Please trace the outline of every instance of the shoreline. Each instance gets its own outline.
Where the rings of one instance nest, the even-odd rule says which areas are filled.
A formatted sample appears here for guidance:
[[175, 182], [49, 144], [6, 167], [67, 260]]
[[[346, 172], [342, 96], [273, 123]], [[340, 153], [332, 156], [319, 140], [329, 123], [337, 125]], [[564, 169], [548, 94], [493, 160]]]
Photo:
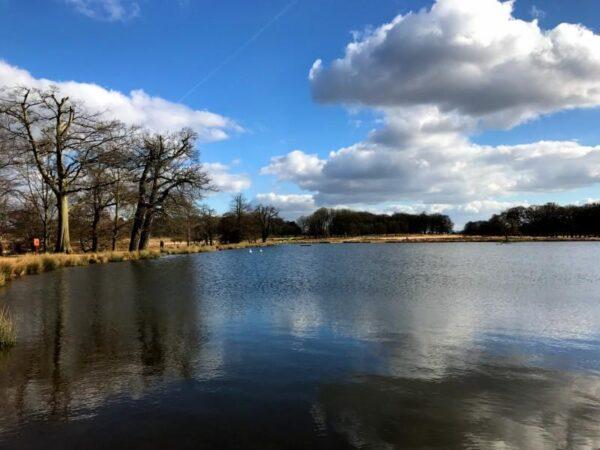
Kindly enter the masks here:
[[150, 249], [137, 252], [121, 251], [110, 251], [91, 253], [55, 254], [57, 253], [13, 255], [0, 257], [0, 286], [27, 275], [33, 275], [52, 271], [67, 267], [74, 267], [108, 263], [154, 259], [166, 256], [217, 252], [218, 251], [246, 249], [284, 245], [302, 245], [306, 246], [328, 244], [391, 244], [424, 243], [505, 243], [540, 242], [600, 242], [600, 237], [549, 237], [515, 236], [509, 237], [508, 242], [504, 236], [429, 235], [428, 235], [389, 235], [381, 236], [332, 237], [328, 238], [272, 238], [265, 243], [259, 242], [244, 242], [236, 244], [220, 244], [211, 246], [167, 244], [162, 250], [157, 244], [160, 238], [154, 238]]
[[29, 275], [34, 275], [49, 272], [67, 267], [78, 267], [99, 264], [157, 259], [164, 256], [206, 253], [229, 250], [273, 246], [272, 242], [262, 243], [250, 243], [244, 242], [237, 244], [227, 244], [208, 246], [169, 246], [163, 249], [152, 247], [146, 250], [134, 252], [124, 251], [110, 251], [91, 253], [73, 253], [69, 254], [57, 253], [28, 254], [20, 255], [0, 256], [0, 287], [13, 280]]
[[496, 243], [541, 242], [600, 242], [600, 237], [563, 237], [541, 236], [509, 236], [508, 239], [504, 236], [472, 236], [456, 234], [457, 235], [397, 235], [375, 236], [338, 237], [320, 238], [274, 238], [271, 242], [278, 244], [332, 244], [355, 243], [370, 243], [374, 244], [389, 243], [447, 243], [451, 242], [462, 243], [466, 243], [470, 242], [477, 243]]

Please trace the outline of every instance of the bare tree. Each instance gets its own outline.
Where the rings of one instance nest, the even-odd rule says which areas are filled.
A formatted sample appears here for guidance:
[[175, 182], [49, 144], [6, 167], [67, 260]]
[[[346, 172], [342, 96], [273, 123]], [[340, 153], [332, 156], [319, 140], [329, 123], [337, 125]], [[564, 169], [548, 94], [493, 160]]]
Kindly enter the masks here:
[[121, 125], [115, 121], [105, 121], [100, 113], [90, 113], [81, 105], [74, 103], [67, 97], [62, 97], [56, 89], [40, 90], [21, 87], [6, 91], [0, 99], [0, 114], [7, 120], [0, 120], [0, 125], [5, 133], [11, 136], [16, 148], [28, 154], [32, 158], [39, 173], [56, 198], [58, 218], [55, 252], [71, 252], [71, 246], [69, 228], [69, 196], [85, 189], [81, 181], [85, 176], [88, 168], [98, 160], [100, 151], [110, 143], [122, 138]]
[[194, 231], [199, 224], [199, 220], [200, 212], [193, 195], [187, 190], [178, 190], [171, 195], [170, 199], [166, 200], [163, 206], [162, 211], [168, 229], [173, 237], [178, 236], [184, 237], [188, 246], [190, 246], [194, 237]]
[[200, 223], [199, 221], [201, 235], [204, 239], [205, 245], [213, 245], [214, 237], [216, 233], [218, 219], [216, 215], [216, 211], [205, 205], [200, 206]]
[[117, 243], [119, 239], [121, 229], [128, 223], [123, 217], [123, 211], [129, 209], [133, 195], [132, 196], [132, 191], [127, 182], [128, 178], [125, 169], [118, 166], [110, 169], [110, 175], [114, 181], [110, 187], [113, 200], [113, 214], [111, 232], [111, 248], [114, 252], [117, 248]]
[[247, 237], [248, 214], [251, 210], [250, 204], [242, 193], [234, 195], [230, 203], [230, 214], [235, 218], [234, 241], [236, 242], [240, 242]]
[[91, 215], [90, 227], [91, 241], [91, 251], [96, 253], [99, 249], [99, 226], [103, 215], [109, 207], [114, 206], [115, 202], [112, 191], [110, 188], [115, 181], [111, 178], [110, 173], [105, 170], [101, 165], [91, 170], [88, 179], [89, 186], [86, 190], [84, 198], [88, 204]]
[[197, 199], [201, 197], [204, 192], [211, 189], [209, 177], [198, 161], [198, 156], [195, 146], [197, 135], [189, 129], [185, 129], [168, 135], [147, 133], [140, 138], [140, 143], [135, 147], [130, 160], [131, 170], [134, 174], [137, 185], [137, 204], [132, 226], [129, 251], [134, 251], [147, 248], [154, 219], [165, 203], [167, 199], [176, 192], [186, 190], [187, 194]]
[[307, 233], [314, 237], [321, 237], [330, 235], [330, 231], [331, 225], [334, 219], [335, 214], [335, 210], [331, 209], [323, 208], [319, 208], [311, 215], [306, 219]]
[[279, 210], [275, 207], [271, 205], [264, 205], [260, 204], [255, 208], [254, 213], [260, 228], [262, 243], [266, 242], [273, 230], [274, 221], [279, 217]]
[[41, 248], [42, 252], [47, 252], [50, 247], [50, 235], [52, 227], [52, 223], [56, 213], [56, 209], [53, 199], [53, 194], [49, 186], [42, 178], [33, 161], [21, 161], [17, 164], [16, 169], [24, 183], [24, 187], [18, 190], [19, 195], [25, 205], [34, 211], [40, 226]]
[[[12, 140], [11, 136], [5, 132], [4, 128], [0, 125], [0, 256], [4, 253], [2, 241], [9, 227], [9, 212], [12, 194], [16, 192], [16, 183], [14, 179], [13, 163]], [[0, 116], [0, 121], [6, 120]]]

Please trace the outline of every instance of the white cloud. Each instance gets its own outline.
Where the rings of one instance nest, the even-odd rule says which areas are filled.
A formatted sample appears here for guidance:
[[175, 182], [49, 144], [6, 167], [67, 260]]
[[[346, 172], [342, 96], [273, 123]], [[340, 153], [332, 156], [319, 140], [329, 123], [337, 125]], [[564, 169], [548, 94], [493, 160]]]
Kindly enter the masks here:
[[370, 108], [382, 115], [382, 125], [361, 142], [330, 152], [326, 158], [296, 150], [288, 155], [274, 157], [261, 173], [297, 183], [299, 187], [313, 193], [317, 205], [378, 205], [396, 202], [427, 205], [427, 211], [437, 208], [459, 215], [478, 215], [503, 209], [514, 194], [559, 191], [590, 186], [600, 182], [600, 147], [582, 145], [574, 141], [544, 141], [508, 146], [478, 145], [468, 137], [487, 127], [511, 127], [544, 114], [575, 108], [600, 106], [600, 36], [579, 25], [562, 24], [548, 31], [539, 28], [537, 21], [528, 22], [512, 17], [513, 3], [494, 0], [438, 0], [431, 9], [397, 17], [389, 23], [358, 36], [348, 45], [344, 56], [328, 65], [317, 59], [308, 75], [317, 101]]
[[281, 180], [292, 180], [297, 181], [300, 179], [310, 179], [320, 174], [324, 165], [324, 161], [320, 160], [316, 155], [309, 155], [299, 150], [295, 150], [283, 156], [273, 157], [269, 165], [261, 169], [260, 174], [265, 175], [271, 174], [276, 176]]
[[493, 0], [438, 0], [431, 9], [401, 16], [367, 34], [362, 40], [349, 43], [344, 56], [327, 66], [317, 59], [309, 74], [315, 98], [323, 102], [337, 102], [377, 107], [392, 107], [435, 104], [442, 111], [451, 111], [480, 120], [487, 125], [511, 126], [542, 114], [565, 109], [596, 106], [600, 104], [600, 37], [581, 25], [563, 23], [548, 31], [539, 28], [537, 21], [528, 22], [514, 18], [512, 14], [513, 2]]
[[131, 0], [65, 0], [66, 4], [73, 6], [75, 10], [84, 15], [93, 19], [109, 21], [126, 21], [138, 16], [140, 12], [139, 2]]
[[183, 104], [171, 102], [162, 98], [150, 95], [141, 90], [135, 90], [127, 94], [114, 90], [110, 90], [93, 83], [84, 83], [72, 81], [56, 81], [34, 77], [27, 71], [11, 65], [0, 59], [0, 87], [8, 88], [18, 86], [26, 86], [44, 89], [54, 85], [64, 94], [75, 100], [84, 102], [89, 108], [99, 111], [104, 111], [130, 125], [140, 125], [155, 131], [171, 131], [186, 127], [191, 128], [197, 132], [201, 141], [206, 142], [222, 140], [227, 138], [230, 132], [242, 130], [235, 122], [223, 116], [204, 110], [194, 110]]
[[202, 165], [209, 175], [214, 186], [221, 192], [237, 193], [248, 189], [251, 185], [251, 181], [248, 175], [237, 173], [230, 173], [230, 166], [228, 165], [217, 162], [205, 163]]
[[270, 193], [259, 193], [256, 197], [256, 202], [259, 203], [269, 204], [278, 208], [282, 217], [289, 219], [297, 219], [298, 217], [312, 213], [316, 208], [313, 196], [309, 194], [277, 194], [272, 192]]
[[[261, 173], [274, 175], [281, 179], [295, 182], [303, 189], [314, 192], [317, 204], [372, 204], [394, 201], [409, 201], [430, 204], [456, 204], [495, 199], [502, 196], [524, 193], [565, 190], [588, 186], [600, 182], [600, 147], [585, 146], [569, 141], [545, 141], [513, 146], [484, 146], [473, 143], [462, 133], [460, 125], [430, 107], [418, 107], [418, 111], [413, 108], [405, 114], [387, 117], [385, 127], [373, 132], [368, 140], [331, 152], [325, 160], [297, 150], [287, 155], [273, 158], [270, 165], [262, 169]], [[303, 161], [310, 161], [311, 170], [307, 170]]]

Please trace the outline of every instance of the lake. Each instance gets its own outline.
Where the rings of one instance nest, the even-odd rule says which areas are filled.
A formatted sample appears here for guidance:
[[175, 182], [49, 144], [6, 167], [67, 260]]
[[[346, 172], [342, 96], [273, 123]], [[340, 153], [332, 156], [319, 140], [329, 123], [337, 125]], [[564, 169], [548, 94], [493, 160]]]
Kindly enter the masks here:
[[35, 449], [362, 448], [600, 448], [600, 243], [519, 243], [504, 245], [489, 243], [428, 244], [362, 244], [286, 246], [162, 258], [158, 260], [65, 269], [15, 281], [0, 291], [0, 301], [6, 302], [18, 328], [18, 345], [0, 355], [0, 449]]

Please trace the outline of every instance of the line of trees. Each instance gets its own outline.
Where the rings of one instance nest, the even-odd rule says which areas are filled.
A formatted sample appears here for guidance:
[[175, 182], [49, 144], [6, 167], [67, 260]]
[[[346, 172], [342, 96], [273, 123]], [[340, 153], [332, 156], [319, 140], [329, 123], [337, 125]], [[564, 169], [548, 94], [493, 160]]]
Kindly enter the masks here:
[[523, 235], [528, 236], [576, 237], [591, 236], [600, 236], [600, 203], [594, 203], [580, 206], [574, 205], [561, 206], [554, 203], [549, 203], [542, 205], [536, 205], [527, 207], [521, 206], [511, 208], [492, 216], [489, 220], [467, 222], [462, 233], [469, 235], [509, 236]]
[[197, 136], [192, 130], [186, 129], [170, 133], [158, 133], [125, 125], [117, 120], [107, 119], [107, 113], [91, 112], [85, 105], [64, 97], [55, 89], [41, 90], [20, 87], [0, 90], [0, 242], [11, 241], [14, 252], [31, 250], [34, 237], [40, 239], [40, 251], [71, 252], [75, 247], [81, 251], [116, 250], [119, 242], [128, 238], [128, 250], [133, 251], [147, 249], [153, 232], [191, 243], [199, 241], [211, 246], [216, 240], [228, 243], [260, 239], [264, 242], [272, 235], [298, 235], [301, 229], [293, 222], [287, 222], [279, 217], [279, 211], [271, 205], [252, 205], [240, 194], [233, 198], [230, 211], [220, 217], [208, 206], [198, 203], [206, 193], [215, 190], [200, 161], [196, 146]]
[[129, 250], [141, 250], [147, 248], [156, 218], [169, 212], [169, 206], [182, 202], [194, 203], [212, 189], [209, 178], [199, 162], [196, 147], [196, 134], [189, 129], [163, 134], [126, 126], [121, 122], [107, 118], [107, 113], [92, 112], [84, 105], [62, 96], [56, 89], [40, 90], [21, 87], [0, 91], [0, 230], [2, 237], [10, 236], [27, 247], [34, 237], [40, 238], [41, 251], [72, 252], [74, 235], [81, 250], [97, 251], [102, 247], [115, 249], [124, 232], [125, 226], [130, 226]]
[[452, 233], [453, 223], [447, 215], [439, 214], [429, 214], [423, 213], [419, 214], [397, 213], [390, 215], [340, 209], [319, 208], [312, 215], [301, 217], [298, 222], [303, 234], [313, 237], [373, 235], [400, 234], [443, 234]]
[[301, 234], [301, 229], [294, 221], [286, 221], [279, 216], [279, 210], [272, 205], [258, 204], [253, 206], [242, 194], [237, 194], [231, 199], [229, 211], [219, 217], [214, 210], [206, 206], [196, 206], [192, 204], [181, 203], [179, 208], [171, 208], [172, 213], [168, 215], [163, 215], [157, 224], [157, 230], [160, 234], [189, 244], [193, 242], [203, 242], [207, 245], [211, 245], [217, 240], [221, 243], [238, 243], [244, 241], [256, 242], [260, 240], [265, 243], [269, 237], [297, 236]]

